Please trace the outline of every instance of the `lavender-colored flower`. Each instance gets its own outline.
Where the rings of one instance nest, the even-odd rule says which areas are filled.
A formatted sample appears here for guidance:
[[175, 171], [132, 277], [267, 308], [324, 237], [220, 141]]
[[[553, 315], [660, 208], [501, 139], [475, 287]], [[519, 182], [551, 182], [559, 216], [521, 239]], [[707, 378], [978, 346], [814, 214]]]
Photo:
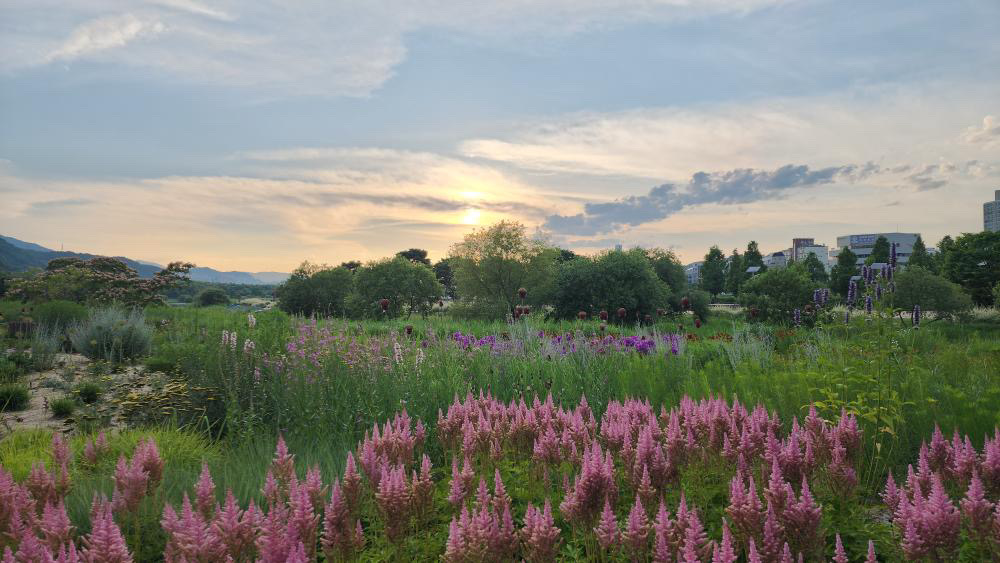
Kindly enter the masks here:
[[796, 327], [801, 325], [801, 310], [797, 308], [793, 310], [793, 323]]
[[856, 302], [858, 286], [855, 280], [851, 280], [849, 281], [847, 298], [848, 304], [852, 304]]
[[849, 324], [850, 323], [851, 313], [851, 307], [849, 307], [845, 310], [844, 319], [845, 324]]
[[897, 264], [897, 243], [892, 243], [890, 249], [890, 266], [894, 269]]
[[867, 314], [871, 315], [873, 310], [873, 300], [871, 295], [867, 295], [865, 299], [865, 310]]
[[921, 317], [921, 310], [919, 305], [914, 305], [912, 316], [912, 323], [915, 328], [919, 328]]

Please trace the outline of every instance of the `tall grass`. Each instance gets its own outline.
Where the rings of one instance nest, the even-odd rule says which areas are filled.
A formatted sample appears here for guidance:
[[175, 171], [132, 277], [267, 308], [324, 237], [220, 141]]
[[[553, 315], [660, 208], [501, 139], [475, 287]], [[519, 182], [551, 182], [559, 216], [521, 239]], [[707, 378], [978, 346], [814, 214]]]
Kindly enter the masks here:
[[120, 363], [140, 358], [149, 352], [152, 339], [152, 329], [146, 324], [144, 313], [140, 310], [126, 310], [116, 307], [93, 309], [86, 320], [75, 323], [69, 330], [69, 337], [75, 349], [89, 358], [109, 361], [113, 363]]

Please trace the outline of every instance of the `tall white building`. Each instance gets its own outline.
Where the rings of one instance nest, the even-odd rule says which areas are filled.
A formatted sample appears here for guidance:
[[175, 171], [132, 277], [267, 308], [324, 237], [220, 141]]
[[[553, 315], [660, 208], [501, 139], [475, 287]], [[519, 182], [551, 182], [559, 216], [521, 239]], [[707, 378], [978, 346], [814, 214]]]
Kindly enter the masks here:
[[880, 237], [885, 237], [890, 244], [896, 243], [897, 261], [898, 265], [905, 265], [908, 261], [919, 233], [895, 233], [875, 233], [848, 235], [837, 237], [837, 249], [831, 253], [831, 259], [835, 260], [842, 248], [847, 247], [858, 257], [857, 263], [862, 265], [871, 254], [876, 240]]
[[983, 204], [984, 220], [984, 230], [996, 232], [1000, 230], [1000, 190], [995, 190], [995, 200]]
[[700, 283], [701, 273], [701, 269], [704, 262], [702, 261], [698, 261], [685, 266], [685, 273], [688, 284], [692, 286], [698, 285]]

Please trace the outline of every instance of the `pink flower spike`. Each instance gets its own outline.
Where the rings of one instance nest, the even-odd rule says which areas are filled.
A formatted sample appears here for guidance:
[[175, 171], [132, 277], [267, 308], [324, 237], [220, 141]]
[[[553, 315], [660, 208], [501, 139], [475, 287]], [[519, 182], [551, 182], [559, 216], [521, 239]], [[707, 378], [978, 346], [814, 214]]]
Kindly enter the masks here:
[[835, 537], [835, 554], [833, 560], [834, 563], [848, 563], [848, 559], [844, 548], [842, 542], [839, 532]]
[[203, 462], [201, 473], [195, 488], [196, 500], [196, 504], [197, 508], [204, 518], [208, 520], [212, 518], [216, 503], [214, 494], [215, 490], [215, 486], [213, 481], [207, 464]]
[[606, 499], [600, 518], [598, 525], [595, 530], [600, 546], [605, 550], [609, 550], [620, 544], [620, 534], [616, 520], [609, 501]]

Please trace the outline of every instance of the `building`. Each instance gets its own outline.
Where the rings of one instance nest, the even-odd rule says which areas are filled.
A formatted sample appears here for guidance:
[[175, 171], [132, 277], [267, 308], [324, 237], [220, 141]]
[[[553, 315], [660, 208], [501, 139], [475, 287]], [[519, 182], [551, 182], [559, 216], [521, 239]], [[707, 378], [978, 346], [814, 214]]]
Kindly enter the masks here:
[[814, 238], [792, 238], [791, 259], [794, 261], [804, 260], [808, 256], [808, 252], [801, 251], [800, 249], [816, 246]]
[[685, 266], [685, 271], [687, 282], [690, 286], [695, 286], [700, 283], [701, 273], [701, 269], [704, 262], [702, 261], [698, 261]]
[[995, 190], [995, 200], [983, 204], [984, 220], [984, 230], [996, 232], [1000, 231], [1000, 190]]
[[842, 248], [847, 247], [858, 256], [857, 264], [863, 264], [871, 254], [876, 240], [880, 237], [885, 237], [890, 244], [896, 243], [897, 264], [903, 266], [907, 263], [912, 252], [913, 246], [920, 233], [905, 233], [893, 232], [891, 233], [878, 233], [858, 234], [841, 236], [837, 238], [837, 249], [831, 253], [831, 260], [835, 260]]
[[764, 265], [769, 268], [778, 268], [787, 266], [788, 262], [788, 258], [792, 251], [788, 250], [789, 251], [778, 251], [763, 257]]

